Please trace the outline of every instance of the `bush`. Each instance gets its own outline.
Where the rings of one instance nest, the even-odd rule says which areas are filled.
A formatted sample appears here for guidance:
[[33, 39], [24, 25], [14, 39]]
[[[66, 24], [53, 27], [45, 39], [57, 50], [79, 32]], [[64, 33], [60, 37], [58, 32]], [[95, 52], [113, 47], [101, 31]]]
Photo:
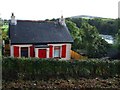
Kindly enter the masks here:
[[120, 61], [118, 60], [111, 61], [105, 60], [107, 61], [101, 60], [93, 60], [75, 61], [72, 62], [67, 60], [68, 61], [63, 61], [57, 60], [57, 61], [53, 59], [47, 59], [29, 58], [3, 58], [2, 63], [3, 80], [36, 80], [47, 79], [45, 80], [52, 78], [60, 78], [65, 79], [72, 78], [89, 77], [111, 77], [120, 76]]

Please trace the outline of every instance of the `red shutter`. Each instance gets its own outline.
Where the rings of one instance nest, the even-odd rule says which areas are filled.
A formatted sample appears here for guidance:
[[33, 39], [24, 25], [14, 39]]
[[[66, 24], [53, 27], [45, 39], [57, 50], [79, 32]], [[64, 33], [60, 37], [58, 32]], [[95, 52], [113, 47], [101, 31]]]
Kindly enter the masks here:
[[62, 58], [66, 58], [66, 45], [62, 45]]
[[35, 53], [34, 52], [34, 46], [30, 46], [30, 57], [34, 57]]
[[52, 58], [53, 56], [53, 46], [51, 44], [49, 47], [49, 58]]
[[19, 57], [19, 47], [18, 46], [14, 46], [14, 57]]

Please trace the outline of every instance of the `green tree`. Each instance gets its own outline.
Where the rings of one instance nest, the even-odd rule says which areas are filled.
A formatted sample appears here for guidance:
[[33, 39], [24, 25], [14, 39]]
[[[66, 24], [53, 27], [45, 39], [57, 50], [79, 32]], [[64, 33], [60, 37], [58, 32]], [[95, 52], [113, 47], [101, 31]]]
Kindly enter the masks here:
[[[86, 20], [81, 20], [80, 18], [80, 22], [79, 22], [75, 19], [74, 18], [74, 23], [72, 19], [67, 19], [66, 22], [68, 29], [69, 29], [72, 36], [74, 40], [74, 42], [72, 46], [73, 46], [72, 49], [78, 52], [83, 52], [83, 51], [87, 53], [89, 57], [102, 57], [106, 56], [107, 52], [109, 46], [108, 43], [99, 36], [99, 33], [96, 27], [89, 24], [87, 20], [85, 21]], [[79, 23], [81, 24], [79, 26], [78, 23]], [[76, 24], [75, 22], [77, 22], [77, 24]]]
[[77, 49], [80, 49], [80, 46], [79, 46], [82, 40], [82, 34], [83, 34], [82, 30], [77, 27], [75, 23], [69, 20], [66, 20], [66, 24], [72, 36], [74, 41], [72, 49], [77, 51]]
[[82, 45], [80, 46], [84, 46], [81, 48], [84, 48], [86, 50], [89, 57], [102, 57], [106, 56], [108, 48], [108, 46], [109, 46], [107, 42], [100, 37], [98, 31], [95, 26], [91, 26], [91, 25], [87, 23], [83, 23], [81, 27], [82, 30], [83, 28], [84, 33], [82, 39]]
[[0, 17], [0, 28], [3, 24], [3, 21]]
[[103, 18], [96, 18], [94, 19], [89, 19], [88, 22], [90, 25], [94, 26], [99, 30], [97, 31], [101, 34], [111, 35], [114, 36], [117, 32], [118, 31], [117, 26], [118, 20], [116, 19], [111, 19], [105, 18], [107, 19]]
[[1, 33], [2, 37], [2, 39], [5, 40], [5, 43], [9, 43], [8, 30], [9, 25], [8, 24], [8, 20], [3, 20], [2, 22], [1, 31], [2, 35]]
[[117, 34], [116, 35], [116, 43], [119, 50], [120, 50], [120, 29], [119, 29]]
[[3, 25], [2, 28], [2, 36], [3, 40], [8, 40], [8, 25]]
[[118, 31], [116, 35], [116, 42], [118, 50], [120, 50], [120, 18], [118, 18]]

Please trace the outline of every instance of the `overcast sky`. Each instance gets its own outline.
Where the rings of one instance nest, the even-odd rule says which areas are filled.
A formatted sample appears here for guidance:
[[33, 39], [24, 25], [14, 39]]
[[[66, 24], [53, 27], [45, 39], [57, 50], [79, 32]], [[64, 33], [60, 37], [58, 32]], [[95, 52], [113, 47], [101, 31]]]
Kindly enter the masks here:
[[13, 11], [17, 19], [36, 20], [50, 19], [55, 18], [59, 18], [62, 13], [64, 17], [67, 17], [79, 15], [87, 15], [103, 17], [110, 18], [117, 18], [118, 16], [118, 1], [120, 0], [0, 0], [0, 17], [2, 17], [4, 19], [10, 19], [11, 14]]

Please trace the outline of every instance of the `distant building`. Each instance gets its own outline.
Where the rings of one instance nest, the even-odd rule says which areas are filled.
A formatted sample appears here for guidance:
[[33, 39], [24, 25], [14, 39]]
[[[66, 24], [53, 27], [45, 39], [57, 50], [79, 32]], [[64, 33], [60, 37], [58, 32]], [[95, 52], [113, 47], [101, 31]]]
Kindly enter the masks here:
[[10, 47], [10, 56], [15, 57], [30, 57], [47, 58], [53, 58], [69, 60], [70, 59], [70, 55], [71, 45], [73, 42], [73, 40], [67, 27], [66, 26], [65, 22], [63, 15], [58, 22], [58, 20], [54, 21], [39, 21], [21, 20], [16, 20], [14, 14], [12, 14], [11, 19], [11, 21], [9, 25], [9, 29]]

